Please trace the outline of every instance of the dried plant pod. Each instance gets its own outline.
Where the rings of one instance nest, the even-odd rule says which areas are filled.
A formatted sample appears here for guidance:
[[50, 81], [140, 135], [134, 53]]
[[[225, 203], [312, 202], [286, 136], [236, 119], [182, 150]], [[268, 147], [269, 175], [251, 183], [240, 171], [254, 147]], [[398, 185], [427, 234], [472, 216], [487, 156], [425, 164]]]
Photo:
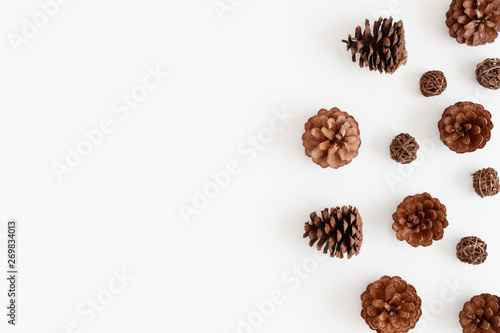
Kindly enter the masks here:
[[344, 255], [347, 255], [347, 259], [359, 254], [363, 239], [363, 224], [362, 219], [357, 208], [350, 206], [343, 206], [342, 208], [336, 207], [329, 210], [326, 207], [319, 216], [314, 212], [310, 214], [310, 222], [306, 222], [304, 227], [305, 231], [303, 238], [310, 238], [309, 245], [312, 247], [317, 241], [317, 251], [323, 250], [325, 254], [329, 251], [331, 257], [344, 258]]
[[453, 0], [446, 15], [446, 24], [449, 29], [450, 36], [456, 39], [458, 43], [474, 46], [484, 45], [488, 43], [493, 43], [497, 37], [500, 29], [500, 0]]
[[405, 241], [413, 247], [424, 246], [430, 246], [434, 241], [442, 239], [444, 235], [444, 230], [448, 225], [446, 210], [446, 206], [440, 202], [438, 198], [433, 198], [429, 193], [423, 193], [407, 197], [400, 203], [392, 217], [394, 221], [392, 227], [396, 234], [397, 239], [401, 241]]
[[414, 137], [407, 133], [401, 133], [394, 138], [390, 146], [390, 154], [391, 158], [397, 162], [404, 164], [412, 163], [411, 162], [417, 159], [417, 153], [419, 146]]
[[476, 75], [476, 79], [480, 85], [484, 87], [492, 90], [496, 90], [500, 89], [500, 58], [489, 58], [477, 65], [475, 73]]
[[324, 168], [329, 167], [335, 169], [339, 168], [348, 164], [358, 155], [358, 151], [361, 144], [360, 133], [357, 121], [351, 115], [336, 108], [332, 108], [331, 110], [321, 109], [316, 116], [310, 117], [305, 126], [305, 132], [302, 137], [305, 154], [312, 158], [313, 162]]
[[350, 34], [347, 40], [342, 40], [347, 46], [347, 50], [350, 50], [352, 54], [352, 61], [357, 62], [356, 57], [359, 53], [359, 67], [368, 67], [372, 72], [377, 70], [381, 73], [393, 74], [398, 68], [406, 64], [407, 60], [407, 54], [405, 38], [405, 31], [401, 20], [393, 24], [393, 18], [384, 18], [380, 18], [374, 22], [373, 33], [371, 32], [369, 19], [365, 19], [365, 28], [363, 34], [361, 26], [356, 27], [354, 38]]
[[451, 150], [461, 154], [462, 153], [472, 152], [478, 149], [482, 149], [491, 138], [491, 131], [493, 128], [493, 124], [491, 120], [491, 113], [482, 106], [482, 105], [470, 102], [459, 102], [446, 108], [438, 125], [441, 141]]
[[391, 277], [387, 276], [383, 276], [382, 278], [368, 285], [366, 291], [361, 295], [362, 307], [361, 315], [369, 327], [379, 333], [405, 333], [414, 328], [418, 322], [422, 314], [421, 306], [422, 302], [416, 291], [415, 287], [408, 283], [398, 276]]
[[478, 265], [483, 263], [486, 259], [488, 254], [487, 251], [487, 244], [479, 238], [474, 236], [469, 236], [461, 239], [456, 248], [457, 250], [456, 254], [458, 259], [463, 262], [474, 265]]
[[436, 70], [432, 70], [434, 71], [429, 71], [423, 74], [420, 80], [420, 90], [422, 94], [426, 97], [436, 96], [444, 92], [447, 87], [447, 83], [446, 78], [443, 72]]
[[494, 196], [500, 192], [500, 186], [499, 177], [497, 172], [494, 168], [488, 167], [490, 168], [485, 168], [477, 171], [472, 175], [473, 181], [473, 187], [476, 193], [482, 198], [489, 196]]
[[500, 297], [486, 293], [474, 296], [469, 301], [465, 303], [463, 309], [459, 315], [459, 320], [464, 333], [500, 333]]

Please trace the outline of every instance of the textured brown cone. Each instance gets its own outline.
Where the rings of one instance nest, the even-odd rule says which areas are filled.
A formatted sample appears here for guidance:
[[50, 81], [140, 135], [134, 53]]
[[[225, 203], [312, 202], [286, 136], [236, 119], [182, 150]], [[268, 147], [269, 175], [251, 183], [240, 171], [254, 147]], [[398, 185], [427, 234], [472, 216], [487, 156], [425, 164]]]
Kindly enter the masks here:
[[485, 293], [471, 297], [471, 300], [465, 303], [463, 309], [458, 316], [464, 333], [500, 333], [500, 314], [499, 310], [500, 306], [500, 299], [498, 296]]
[[396, 234], [397, 239], [401, 241], [406, 240], [412, 247], [425, 246], [430, 246], [434, 240], [439, 240], [443, 238], [444, 234], [444, 230], [448, 225], [446, 207], [436, 198], [427, 193], [424, 193], [406, 197], [399, 205], [396, 211], [393, 215], [394, 222], [392, 227]]
[[450, 36], [456, 39], [460, 45], [464, 43], [470, 46], [476, 46], [483, 45], [494, 42], [497, 37], [500, 26], [500, 0], [453, 0], [446, 15], [446, 24], [449, 29]]
[[329, 251], [331, 257], [343, 258], [345, 254], [349, 260], [354, 255], [358, 255], [363, 241], [362, 220], [357, 208], [350, 206], [343, 206], [342, 208], [338, 207], [323, 210], [319, 216], [314, 212], [310, 214], [311, 222], [305, 222], [305, 229], [304, 238], [308, 237], [310, 240], [309, 245], [312, 247], [317, 241], [317, 248], [320, 252], [322, 249], [325, 254]]
[[499, 177], [497, 171], [493, 168], [486, 168], [477, 171], [472, 175], [473, 181], [473, 187], [476, 193], [482, 198], [489, 196], [494, 196], [500, 192], [500, 184]]
[[415, 327], [422, 314], [421, 305], [422, 301], [417, 294], [416, 289], [398, 276], [392, 277], [384, 276], [379, 280], [369, 284], [365, 292], [361, 295], [362, 307], [361, 315], [370, 328], [380, 333], [405, 333]]
[[305, 126], [305, 132], [302, 137], [305, 154], [312, 158], [313, 162], [324, 168], [329, 167], [336, 169], [349, 164], [358, 154], [358, 150], [361, 144], [360, 133], [357, 121], [347, 113], [342, 111], [337, 108], [332, 108], [331, 110], [321, 109], [316, 116], [310, 117]]
[[487, 258], [487, 244], [479, 238], [474, 236], [469, 236], [461, 239], [456, 248], [457, 252], [456, 253], [458, 259], [463, 262], [474, 265], [482, 264]]
[[493, 128], [493, 124], [491, 120], [491, 113], [482, 106], [482, 105], [470, 102], [460, 102], [448, 107], [443, 113], [442, 118], [438, 124], [441, 141], [453, 151], [460, 153], [472, 152], [476, 150], [484, 147], [491, 137], [491, 131]]
[[419, 146], [415, 139], [410, 134], [406, 133], [401, 133], [394, 138], [390, 146], [390, 150], [391, 158], [397, 162], [404, 164], [412, 163], [417, 157], [417, 153]]
[[395, 72], [399, 67], [406, 64], [407, 60], [407, 53], [405, 39], [405, 32], [402, 20], [393, 24], [393, 18], [386, 19], [381, 18], [374, 22], [373, 33], [371, 32], [369, 20], [365, 20], [365, 28], [363, 34], [361, 26], [356, 27], [354, 38], [350, 34], [347, 40], [341, 40], [347, 44], [347, 50], [351, 50], [352, 56], [352, 61], [356, 63], [356, 55], [359, 54], [359, 64], [361, 68], [366, 67], [373, 71], [377, 70], [381, 73], [385, 72], [391, 74]]

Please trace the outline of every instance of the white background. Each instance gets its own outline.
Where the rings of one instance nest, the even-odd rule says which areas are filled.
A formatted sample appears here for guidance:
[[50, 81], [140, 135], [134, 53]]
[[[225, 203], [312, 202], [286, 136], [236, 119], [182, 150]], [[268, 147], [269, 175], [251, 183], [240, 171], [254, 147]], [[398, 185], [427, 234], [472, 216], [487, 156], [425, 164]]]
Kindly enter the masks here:
[[[19, 219], [19, 323], [15, 329], [5, 324], [6, 280], [1, 278], [1, 332], [176, 332], [237, 333], [239, 320], [256, 314], [255, 302], [267, 301], [274, 290], [284, 291], [284, 301], [255, 328], [239, 329], [241, 333], [325, 331], [371, 332], [360, 316], [360, 295], [369, 283], [385, 275], [399, 275], [415, 286], [423, 301], [424, 316], [416, 330], [428, 332], [459, 332], [458, 314], [466, 300], [482, 291], [499, 295], [497, 269], [499, 257], [499, 197], [482, 199], [473, 192], [470, 173], [487, 166], [500, 168], [498, 128], [484, 150], [464, 155], [455, 154], [433, 136], [444, 108], [461, 100], [480, 102], [498, 119], [500, 93], [481, 88], [474, 79], [474, 66], [486, 58], [500, 56], [499, 44], [474, 48], [459, 44], [449, 36], [444, 22], [449, 1], [371, 0], [348, 1], [232, 0], [232, 10], [219, 15], [211, 0], [186, 1], [74, 0], [64, 4], [52, 19], [15, 52], [8, 38], [9, 33], [21, 34], [24, 20], [41, 11], [38, 0], [0, 1], [0, 154], [1, 158], [0, 191], [2, 234], [8, 218]], [[305, 156], [301, 139], [304, 123], [320, 109], [335, 106], [353, 115], [360, 124], [362, 144], [358, 158], [340, 170], [322, 169]], [[392, 76], [358, 68], [341, 42], [369, 17], [372, 21], [388, 10], [405, 23], [409, 63]], [[302, 238], [303, 226], [312, 211], [344, 204], [356, 205], [363, 217], [365, 238], [360, 255], [348, 261], [311, 259], [315, 253]], [[439, 198], [448, 208], [449, 225], [443, 239], [426, 248], [413, 248], [395, 238], [391, 215], [405, 196], [426, 191]], [[116, 129], [59, 183], [51, 165], [64, 162], [67, 146], [74, 147], [85, 138], [81, 131], [95, 129], [103, 118], [112, 119]], [[222, 171], [230, 160], [238, 161], [241, 172], [189, 222], [180, 215], [179, 205], [192, 203], [194, 192], [211, 182], [210, 172]], [[112, 103], [141, 83], [149, 65], [169, 72], [169, 77], [122, 121], [112, 110]], [[115, 271], [124, 269], [136, 278], [91, 320], [76, 313], [78, 307], [105, 290]], [[394, 135], [407, 131], [428, 148], [411, 168], [402, 168], [389, 158], [388, 147]], [[270, 125], [274, 109], [285, 110], [296, 117], [251, 159], [237, 148]], [[468, 235], [478, 235], [488, 243], [489, 260], [476, 268], [462, 263], [455, 257], [456, 242]], [[448, 78], [448, 88], [440, 97], [424, 98], [417, 88], [422, 72], [441, 69]], [[305, 264], [311, 273], [290, 283], [292, 267]], [[393, 186], [385, 179], [389, 175], [400, 177]], [[455, 295], [446, 285], [459, 283]], [[64, 331], [74, 321], [78, 329]], [[6, 260], [2, 249], [2, 272]]]

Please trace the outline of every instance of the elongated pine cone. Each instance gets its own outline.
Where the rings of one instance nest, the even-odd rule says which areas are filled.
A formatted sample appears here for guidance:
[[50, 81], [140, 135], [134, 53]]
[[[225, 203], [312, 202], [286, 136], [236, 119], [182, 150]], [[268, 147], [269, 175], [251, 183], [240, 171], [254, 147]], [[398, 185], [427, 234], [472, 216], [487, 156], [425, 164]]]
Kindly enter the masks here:
[[394, 138], [390, 146], [390, 150], [391, 158], [397, 162], [404, 164], [412, 163], [417, 157], [417, 153], [419, 146], [414, 137], [407, 133], [401, 133]]
[[317, 247], [318, 251], [323, 250], [325, 254], [329, 251], [331, 257], [343, 258], [346, 253], [348, 260], [354, 255], [358, 255], [363, 241], [362, 220], [357, 208], [349, 206], [331, 208], [330, 212], [325, 208], [319, 216], [314, 212], [310, 214], [311, 222], [305, 222], [305, 229], [304, 238], [309, 237], [310, 241], [309, 244], [311, 247], [317, 242]]
[[472, 175], [473, 181], [473, 187], [476, 193], [482, 198], [489, 196], [494, 196], [500, 192], [500, 184], [499, 177], [497, 171], [493, 168], [486, 168], [477, 171]]
[[471, 297], [471, 300], [465, 303], [463, 309], [458, 316], [464, 333], [500, 333], [500, 314], [499, 310], [500, 306], [500, 299], [498, 296], [485, 293]]
[[487, 244], [479, 238], [474, 236], [469, 236], [461, 239], [456, 248], [457, 252], [456, 253], [458, 259], [463, 262], [469, 264], [476, 265], [484, 263], [487, 258]]
[[425, 246], [430, 246], [434, 240], [439, 240], [443, 238], [444, 234], [444, 230], [448, 225], [446, 210], [445, 205], [440, 202], [438, 198], [433, 198], [429, 193], [423, 193], [406, 197], [399, 205], [396, 212], [392, 215], [394, 222], [392, 227], [396, 234], [397, 239], [401, 241], [406, 240], [412, 247]]
[[371, 33], [369, 20], [365, 19], [365, 28], [363, 34], [360, 26], [356, 27], [354, 38], [350, 34], [347, 40], [342, 40], [347, 46], [347, 50], [351, 50], [352, 56], [352, 61], [356, 63], [356, 54], [359, 54], [359, 64], [361, 68], [366, 67], [373, 71], [377, 70], [381, 73], [386, 73], [393, 74], [396, 70], [407, 62], [407, 54], [405, 38], [405, 31], [401, 20], [393, 24], [393, 17], [388, 18], [380, 18], [374, 22], [373, 33]]
[[362, 307], [361, 315], [370, 328], [380, 333], [405, 333], [414, 328], [422, 315], [421, 304], [422, 302], [414, 287], [398, 276], [392, 277], [384, 276], [379, 280], [368, 285], [366, 291], [361, 295]]
[[491, 138], [491, 131], [493, 128], [493, 124], [491, 120], [491, 113], [482, 106], [482, 105], [470, 102], [459, 102], [446, 108], [438, 125], [441, 141], [451, 150], [460, 153], [472, 152], [478, 149], [482, 149]]
[[305, 154], [312, 158], [313, 162], [324, 168], [329, 167], [336, 169], [349, 164], [358, 154], [358, 150], [361, 144], [360, 133], [357, 122], [351, 115], [336, 108], [332, 108], [331, 110], [321, 109], [316, 116], [310, 117], [305, 126], [305, 132], [302, 137]]
[[498, 35], [500, 28], [500, 0], [453, 0], [446, 15], [446, 24], [449, 29], [449, 35], [455, 39], [461, 44], [465, 43], [466, 45], [473, 46], [483, 45], [494, 42]]

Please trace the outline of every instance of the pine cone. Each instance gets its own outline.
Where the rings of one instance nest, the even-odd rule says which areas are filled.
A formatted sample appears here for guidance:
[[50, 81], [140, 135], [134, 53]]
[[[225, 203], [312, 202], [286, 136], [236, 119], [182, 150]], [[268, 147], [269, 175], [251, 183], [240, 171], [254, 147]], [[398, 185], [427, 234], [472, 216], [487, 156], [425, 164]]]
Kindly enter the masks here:
[[407, 60], [407, 51], [405, 45], [405, 32], [402, 21], [393, 24], [393, 18], [381, 18], [374, 22], [373, 34], [371, 33], [369, 19], [365, 20], [365, 29], [362, 34], [360, 25], [356, 28], [354, 38], [349, 35], [347, 40], [341, 40], [347, 44], [347, 50], [351, 50], [352, 56], [352, 61], [356, 63], [356, 54], [359, 53], [359, 64], [361, 68], [366, 67], [373, 71], [377, 70], [381, 73], [383, 72], [391, 74], [395, 72], [399, 67], [406, 64]]
[[320, 217], [314, 212], [310, 214], [311, 222], [305, 222], [305, 229], [304, 238], [309, 237], [310, 241], [309, 246], [313, 246], [318, 240], [317, 247], [319, 252], [322, 248], [325, 255], [329, 250], [331, 257], [343, 258], [346, 253], [349, 260], [353, 255], [358, 255], [360, 250], [363, 239], [363, 234], [362, 229], [363, 225], [362, 220], [357, 208], [350, 206], [343, 206], [342, 208], [338, 207], [330, 209], [330, 214], [326, 208], [322, 211]]
[[412, 247], [425, 246], [430, 246], [434, 240], [439, 240], [443, 238], [444, 234], [444, 230], [448, 225], [446, 210], [445, 205], [441, 203], [437, 198], [432, 198], [429, 193], [424, 193], [406, 197], [399, 205], [396, 212], [393, 215], [394, 222], [392, 227], [396, 234], [397, 239], [401, 241], [406, 240]]
[[472, 297], [470, 301], [465, 303], [463, 309], [459, 315], [460, 323], [463, 328], [463, 333], [500, 333], [500, 299], [498, 296], [485, 293]]
[[438, 125], [441, 141], [453, 151], [460, 153], [472, 152], [478, 149], [483, 148], [490, 139], [493, 126], [491, 119], [491, 113], [482, 106], [482, 105], [470, 102], [459, 102], [446, 108]]
[[457, 39], [458, 43], [462, 44], [464, 43], [470, 46], [476, 46], [483, 45], [494, 42], [498, 35], [500, 28], [500, 0], [453, 0], [446, 15], [446, 24], [449, 29], [450, 36]]
[[324, 168], [329, 167], [336, 169], [349, 164], [358, 154], [358, 150], [361, 144], [360, 133], [357, 121], [347, 113], [342, 111], [337, 108], [332, 108], [331, 110], [321, 109], [316, 116], [311, 117], [305, 125], [305, 132], [302, 137], [306, 155], [312, 158], [313, 162]]
[[398, 276], [393, 277], [383, 276], [381, 279], [370, 284], [361, 296], [362, 304], [362, 310], [361, 315], [370, 328], [380, 333], [405, 333], [415, 327], [422, 314], [421, 305], [422, 301], [417, 294], [416, 289]]

